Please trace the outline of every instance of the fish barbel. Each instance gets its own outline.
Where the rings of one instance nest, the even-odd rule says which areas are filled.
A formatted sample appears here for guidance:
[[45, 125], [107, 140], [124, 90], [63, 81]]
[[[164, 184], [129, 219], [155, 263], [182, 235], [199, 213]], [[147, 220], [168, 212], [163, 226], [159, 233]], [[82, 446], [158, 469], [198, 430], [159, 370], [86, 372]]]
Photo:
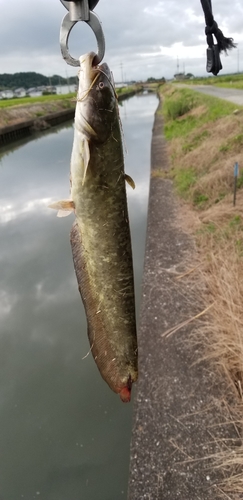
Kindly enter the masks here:
[[76, 218], [71, 231], [70, 238], [76, 275], [87, 318], [89, 340], [92, 354], [102, 376], [112, 390], [120, 395], [123, 402], [130, 401], [132, 383], [137, 380], [137, 348], [133, 268], [131, 243], [126, 194], [125, 179], [133, 186], [133, 180], [124, 173], [123, 149], [117, 99], [114, 88], [112, 75], [106, 63], [96, 66], [92, 66], [95, 53], [89, 53], [80, 58], [79, 84], [77, 98], [74, 127], [74, 139], [71, 160], [71, 200], [62, 201], [51, 206], [65, 211], [74, 210]]

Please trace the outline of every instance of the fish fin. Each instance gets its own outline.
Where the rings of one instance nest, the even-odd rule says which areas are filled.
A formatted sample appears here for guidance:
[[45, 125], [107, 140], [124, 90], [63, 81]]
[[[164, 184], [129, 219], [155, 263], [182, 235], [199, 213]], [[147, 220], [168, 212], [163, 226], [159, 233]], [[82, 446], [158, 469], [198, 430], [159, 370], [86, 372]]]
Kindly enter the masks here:
[[58, 210], [57, 217], [62, 218], [62, 217], [66, 217], [72, 213], [72, 211], [62, 210]]
[[55, 210], [68, 212], [67, 215], [76, 209], [73, 201], [69, 199], [70, 200], [60, 200], [49, 205], [49, 208], [55, 209]]
[[82, 140], [83, 154], [84, 167], [83, 174], [82, 185], [84, 185], [86, 175], [89, 162], [90, 158], [90, 155], [89, 142], [87, 138], [86, 138]]
[[135, 189], [136, 185], [135, 187], [135, 183], [134, 181], [128, 174], [124, 174], [125, 178], [125, 179], [127, 182], [132, 188], [133, 189]]

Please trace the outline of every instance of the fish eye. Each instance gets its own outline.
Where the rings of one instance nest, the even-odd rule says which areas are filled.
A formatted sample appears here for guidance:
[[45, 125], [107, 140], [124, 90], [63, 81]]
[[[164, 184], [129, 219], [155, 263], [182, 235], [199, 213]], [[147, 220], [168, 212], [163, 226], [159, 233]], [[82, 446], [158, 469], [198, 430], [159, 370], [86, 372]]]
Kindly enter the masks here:
[[104, 88], [104, 82], [100, 82], [99, 84], [99, 88], [102, 89]]

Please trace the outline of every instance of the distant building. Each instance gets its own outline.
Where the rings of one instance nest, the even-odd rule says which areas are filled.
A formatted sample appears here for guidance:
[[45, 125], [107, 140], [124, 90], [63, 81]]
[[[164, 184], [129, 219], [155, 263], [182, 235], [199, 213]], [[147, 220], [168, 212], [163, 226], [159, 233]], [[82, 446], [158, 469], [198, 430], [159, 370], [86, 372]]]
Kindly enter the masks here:
[[181, 80], [190, 79], [194, 78], [193, 74], [189, 73], [185, 74], [186, 73], [177, 73], [174, 75], [174, 79], [177, 80]]
[[26, 90], [22, 87], [20, 88], [18, 88], [14, 90], [14, 96], [17, 97], [25, 97], [26, 95]]
[[127, 83], [117, 82], [119, 83], [115, 83], [115, 88], [121, 88], [126, 87], [129, 85]]
[[38, 88], [34, 87], [33, 88], [29, 88], [26, 92], [26, 95], [30, 97], [37, 97], [42, 95], [42, 90], [38, 90]]
[[185, 74], [183, 73], [177, 73], [174, 75], [174, 79], [177, 80], [181, 80], [185, 79]]
[[2, 91], [1, 94], [2, 98], [5, 99], [9, 99], [14, 97], [14, 92], [10, 89], [6, 89]]
[[45, 86], [41, 85], [43, 86], [39, 86], [31, 88], [30, 88], [26, 91], [26, 95], [27, 95], [30, 97], [36, 97], [47, 94], [56, 94], [57, 91], [55, 86]]
[[57, 90], [55, 86], [48, 85], [50, 86], [45, 86], [42, 91], [42, 92], [44, 95], [47, 94], [56, 94], [57, 92]]

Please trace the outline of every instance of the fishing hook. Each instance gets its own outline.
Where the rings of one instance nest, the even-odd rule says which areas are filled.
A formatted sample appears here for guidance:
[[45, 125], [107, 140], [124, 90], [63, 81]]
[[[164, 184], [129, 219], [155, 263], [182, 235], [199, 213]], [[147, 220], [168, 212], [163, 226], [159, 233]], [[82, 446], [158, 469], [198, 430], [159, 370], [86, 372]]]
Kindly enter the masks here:
[[105, 40], [101, 24], [97, 16], [90, 8], [93, 9], [97, 4], [99, 0], [82, 0], [77, 2], [61, 0], [61, 2], [69, 12], [63, 18], [60, 31], [60, 42], [61, 52], [64, 59], [68, 64], [75, 67], [80, 66], [79, 60], [75, 59], [69, 54], [68, 45], [68, 41], [71, 30], [78, 21], [84, 21], [90, 26], [95, 35], [98, 47], [98, 51], [93, 61], [93, 65], [96, 65], [100, 63], [104, 56], [105, 50]]

